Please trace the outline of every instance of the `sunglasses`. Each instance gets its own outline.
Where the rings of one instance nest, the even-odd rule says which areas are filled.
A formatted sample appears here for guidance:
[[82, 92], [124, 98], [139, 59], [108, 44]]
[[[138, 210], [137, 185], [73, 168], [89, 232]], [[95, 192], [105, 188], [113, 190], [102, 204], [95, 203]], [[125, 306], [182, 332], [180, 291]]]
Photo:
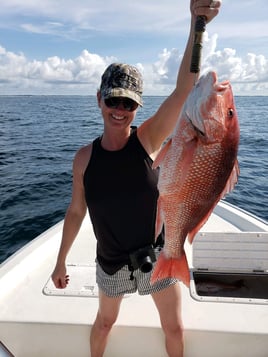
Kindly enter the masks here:
[[110, 98], [104, 99], [105, 104], [108, 108], [113, 109], [117, 109], [122, 103], [124, 110], [131, 112], [137, 109], [137, 108], [139, 104], [133, 100], [129, 98], [112, 97]]

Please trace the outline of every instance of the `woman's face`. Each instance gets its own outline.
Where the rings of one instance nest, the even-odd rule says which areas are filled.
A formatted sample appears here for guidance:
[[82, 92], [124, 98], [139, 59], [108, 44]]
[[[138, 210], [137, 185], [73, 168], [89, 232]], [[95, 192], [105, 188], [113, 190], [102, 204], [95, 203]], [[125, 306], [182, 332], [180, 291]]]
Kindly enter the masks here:
[[99, 91], [97, 95], [98, 103], [99, 107], [100, 107], [105, 125], [107, 125], [110, 127], [124, 128], [130, 126], [134, 119], [136, 114], [137, 108], [135, 110], [131, 111], [127, 110], [125, 107], [129, 108], [128, 107], [128, 101], [126, 105], [123, 103], [124, 99], [125, 98], [120, 98], [121, 102], [114, 108], [107, 105], [101, 96], [100, 92]]

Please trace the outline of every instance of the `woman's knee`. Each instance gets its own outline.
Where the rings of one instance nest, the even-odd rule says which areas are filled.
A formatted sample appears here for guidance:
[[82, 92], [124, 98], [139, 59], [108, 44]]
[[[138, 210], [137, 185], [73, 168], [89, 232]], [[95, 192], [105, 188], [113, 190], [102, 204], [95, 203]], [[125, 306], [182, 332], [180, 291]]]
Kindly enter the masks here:
[[175, 337], [179, 339], [183, 339], [183, 335], [184, 331], [182, 323], [179, 321], [166, 321], [162, 322], [162, 328], [166, 336], [173, 337]]
[[97, 325], [100, 330], [110, 330], [116, 321], [118, 315], [121, 302], [123, 297], [113, 298], [106, 296], [100, 289], [99, 296], [99, 307], [95, 323], [95, 325]]
[[114, 324], [116, 320], [116, 316], [110, 315], [104, 315], [98, 312], [95, 323], [95, 325], [97, 325], [99, 330], [106, 331], [110, 331], [110, 330]]

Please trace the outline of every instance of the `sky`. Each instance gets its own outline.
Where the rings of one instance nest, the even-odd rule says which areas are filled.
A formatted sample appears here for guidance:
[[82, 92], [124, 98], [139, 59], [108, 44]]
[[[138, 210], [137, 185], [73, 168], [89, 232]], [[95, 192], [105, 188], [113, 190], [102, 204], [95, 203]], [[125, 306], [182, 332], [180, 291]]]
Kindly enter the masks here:
[[[168, 95], [174, 88], [177, 72], [187, 40], [190, 21], [189, 0], [138, 0], [132, 1], [118, 0], [0, 0], [0, 95], [43, 94], [60, 94], [95, 95], [100, 83], [100, 78], [107, 65], [113, 62], [124, 62], [138, 66], [143, 75], [144, 81], [144, 95]], [[207, 27], [203, 42], [201, 74], [209, 70], [217, 71], [219, 81], [230, 79], [235, 95], [268, 95], [268, 0], [222, 0], [221, 12]]]

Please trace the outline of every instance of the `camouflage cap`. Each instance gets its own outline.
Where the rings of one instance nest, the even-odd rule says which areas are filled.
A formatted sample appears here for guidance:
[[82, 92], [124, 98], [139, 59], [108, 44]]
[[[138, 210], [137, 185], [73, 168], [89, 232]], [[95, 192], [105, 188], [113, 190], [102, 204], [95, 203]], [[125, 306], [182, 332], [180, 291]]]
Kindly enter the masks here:
[[117, 63], [113, 63], [109, 65], [103, 74], [100, 88], [101, 96], [105, 99], [112, 97], [126, 97], [131, 99], [138, 103], [141, 107], [143, 103], [142, 100], [143, 83], [141, 74], [136, 67], [126, 64]]

